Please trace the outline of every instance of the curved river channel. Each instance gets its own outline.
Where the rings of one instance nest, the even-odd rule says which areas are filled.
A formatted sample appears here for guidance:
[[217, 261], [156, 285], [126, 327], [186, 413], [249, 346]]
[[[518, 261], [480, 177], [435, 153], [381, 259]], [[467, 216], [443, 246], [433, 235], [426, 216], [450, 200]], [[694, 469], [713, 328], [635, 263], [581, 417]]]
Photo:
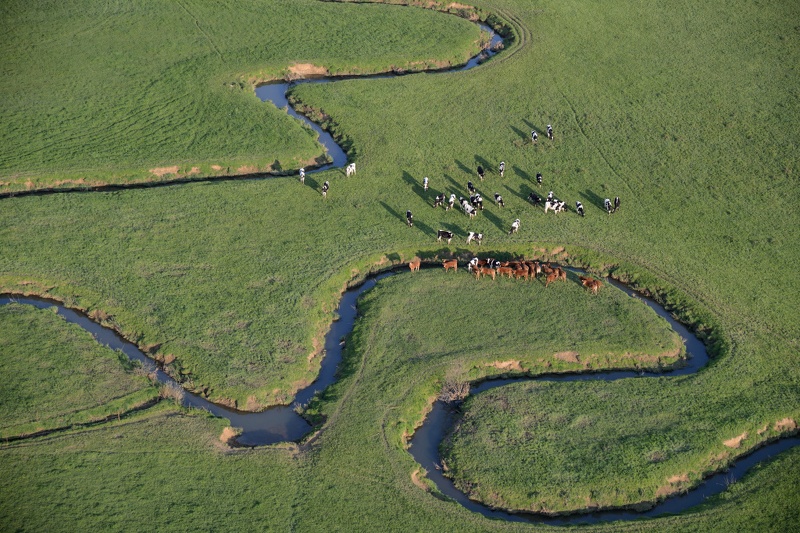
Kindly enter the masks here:
[[[468, 509], [494, 519], [564, 525], [620, 520], [632, 520], [680, 512], [701, 503], [710, 496], [724, 491], [728, 485], [740, 478], [750, 467], [800, 443], [800, 438], [785, 438], [769, 444], [740, 460], [730, 470], [708, 478], [698, 487], [682, 495], [672, 497], [646, 512], [620, 511], [607, 511], [551, 517], [533, 514], [515, 514], [495, 510], [472, 500], [458, 490], [439, 468], [439, 444], [454, 420], [456, 414], [444, 404], [437, 401], [421, 427], [414, 433], [409, 451], [417, 462], [427, 470], [427, 477], [435, 483], [439, 491]], [[236, 443], [245, 446], [258, 446], [290, 441], [298, 442], [312, 430], [312, 426], [297, 413], [317, 394], [335, 381], [337, 367], [342, 357], [343, 340], [352, 330], [357, 317], [356, 302], [361, 294], [375, 286], [379, 280], [394, 273], [386, 272], [369, 277], [365, 282], [346, 291], [341, 300], [337, 312], [339, 319], [333, 322], [325, 340], [325, 353], [317, 381], [297, 393], [292, 405], [271, 408], [259, 413], [244, 412], [215, 404], [200, 396], [186, 392], [183, 406], [205, 409], [219, 417], [227, 418], [233, 427], [243, 429]], [[619, 371], [488, 380], [472, 387], [471, 394], [515, 382], [534, 379], [556, 381], [603, 380], [690, 374], [702, 368], [709, 359], [701, 342], [656, 302], [640, 299], [668, 321], [685, 342], [687, 350], [687, 365], [672, 371], [657, 374], [631, 371]], [[290, 115], [307, 124], [316, 131], [332, 162], [309, 171], [318, 172], [332, 168], [343, 168], [347, 163], [347, 154], [326, 131], [297, 112], [289, 105], [286, 92], [298, 83], [326, 83], [344, 79], [371, 79], [395, 77], [397, 73], [368, 76], [310, 79], [265, 84], [255, 90], [259, 98], [286, 110]], [[139, 348], [112, 330], [100, 325], [78, 311], [66, 308], [57, 301], [12, 295], [0, 295], [0, 305], [19, 303], [42, 308], [55, 307], [59, 315], [89, 331], [99, 343], [124, 353], [131, 359], [147, 364], [153, 363]], [[502, 39], [487, 26], [481, 25], [482, 30], [491, 33], [490, 46], [463, 66], [449, 71], [471, 69], [494, 54]], [[175, 381], [159, 369], [157, 375], [159, 382], [167, 383]], [[621, 284], [606, 280], [633, 297], [638, 297], [633, 291]]]
[[[412, 437], [410, 451], [415, 460], [428, 471], [427, 475], [442, 493], [469, 509], [490, 518], [514, 521], [542, 522], [563, 525], [604, 521], [629, 520], [683, 511], [726, 489], [728, 485], [741, 477], [750, 467], [800, 443], [800, 438], [781, 439], [765, 446], [737, 462], [730, 470], [708, 478], [699, 487], [679, 496], [672, 497], [646, 512], [620, 511], [607, 511], [551, 517], [533, 514], [515, 514], [495, 510], [472, 500], [458, 490], [439, 468], [439, 444], [454, 420], [455, 413], [438, 400], [422, 425]], [[230, 420], [232, 426], [243, 429], [236, 442], [247, 447], [301, 440], [313, 427], [297, 413], [314, 395], [334, 382], [344, 345], [341, 340], [352, 331], [357, 317], [356, 301], [360, 295], [394, 272], [385, 272], [370, 277], [363, 283], [346, 291], [341, 300], [337, 312], [339, 319], [333, 323], [325, 339], [325, 351], [318, 380], [299, 392], [291, 405], [271, 408], [259, 413], [243, 412], [215, 404], [196, 394], [185, 393], [184, 406], [205, 409], [215, 415]], [[487, 380], [473, 387], [470, 393], [478, 393], [496, 387], [531, 379], [558, 381], [609, 380], [683, 375], [696, 372], [709, 361], [705, 348], [699, 340], [657, 303], [638, 296], [624, 285], [606, 280], [634, 298], [638, 298], [667, 320], [684, 341], [687, 351], [687, 365], [668, 372], [656, 373], [633, 371], [614, 371], [585, 374], [544, 375], [533, 378], [527, 377]], [[58, 314], [71, 323], [77, 324], [92, 334], [99, 343], [124, 353], [130, 358], [148, 364], [153, 363], [137, 346], [121, 337], [118, 333], [95, 322], [82, 313], [65, 307], [58, 302], [41, 298], [1, 295], [0, 304], [21, 303], [44, 309], [55, 307]], [[159, 369], [158, 380], [163, 383], [175, 382]]]

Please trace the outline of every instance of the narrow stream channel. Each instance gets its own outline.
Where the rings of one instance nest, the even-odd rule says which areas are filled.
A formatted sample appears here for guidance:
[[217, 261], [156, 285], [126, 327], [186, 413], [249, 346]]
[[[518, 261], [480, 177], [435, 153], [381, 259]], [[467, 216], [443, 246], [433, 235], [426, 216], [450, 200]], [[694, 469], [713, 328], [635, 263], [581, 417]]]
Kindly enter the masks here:
[[[647, 512], [611, 511], [555, 517], [531, 514], [514, 514], [494, 510], [470, 499], [439, 471], [439, 444], [454, 420], [455, 414], [441, 402], [436, 402], [433, 409], [411, 440], [410, 452], [416, 461], [428, 471], [428, 476], [441, 492], [470, 510], [494, 519], [567, 525], [619, 520], [631, 520], [680, 512], [701, 503], [710, 496], [722, 492], [754, 465], [800, 443], [800, 438], [783, 439], [767, 445], [738, 461], [730, 470], [708, 478], [699, 487], [679, 496], [672, 497]], [[236, 442], [246, 446], [258, 446], [290, 441], [298, 442], [312, 430], [310, 424], [297, 413], [316, 393], [323, 390], [335, 381], [336, 370], [341, 360], [343, 345], [340, 341], [352, 331], [357, 315], [356, 302], [361, 294], [375, 286], [379, 280], [394, 273], [384, 272], [345, 292], [337, 311], [339, 319], [333, 323], [325, 339], [325, 349], [319, 376], [316, 381], [298, 393], [291, 405], [271, 408], [259, 413], [245, 412], [215, 404], [196, 394], [186, 393], [183, 406], [205, 409], [217, 416], [229, 419], [232, 426], [243, 429]], [[554, 381], [605, 380], [683, 375], [695, 372], [707, 364], [708, 356], [702, 343], [658, 304], [639, 296], [622, 284], [606, 280], [633, 297], [639, 298], [668, 321], [685, 342], [688, 356], [687, 365], [669, 372], [659, 373], [619, 371], [488, 380], [474, 387], [470, 393], [477, 393], [511, 383], [533, 379]], [[302, 83], [327, 83], [347, 79], [374, 79], [395, 77], [404, 74], [380, 74], [368, 76], [310, 79], [265, 84], [256, 88], [256, 94], [263, 101], [271, 102], [314, 129], [333, 162], [308, 171], [308, 173], [343, 167], [347, 164], [347, 155], [328, 132], [293, 109], [288, 103], [287, 92], [295, 85]], [[99, 343], [124, 353], [131, 359], [148, 364], [153, 363], [138, 347], [121, 337], [114, 331], [98, 324], [81, 313], [67, 308], [56, 301], [12, 295], [0, 295], [0, 305], [19, 303], [42, 308], [55, 307], [58, 314], [71, 323], [77, 324], [92, 334]], [[472, 69], [493, 55], [502, 38], [486, 25], [480, 24], [481, 29], [491, 34], [490, 46], [461, 67], [435, 72], [447, 72]], [[159, 369], [157, 374], [159, 382], [167, 383], [175, 381]]]
[[[699, 487], [684, 494], [672, 497], [646, 512], [622, 511], [608, 511], [552, 517], [533, 514], [515, 514], [495, 510], [472, 500], [458, 490], [439, 468], [439, 444], [454, 421], [455, 413], [443, 403], [437, 401], [421, 427], [413, 435], [409, 451], [416, 461], [428, 471], [427, 475], [442, 493], [470, 510], [494, 519], [564, 525], [638, 519], [683, 511], [700, 503], [710, 496], [722, 492], [753, 466], [799, 444], [800, 438], [781, 439], [765, 446], [739, 461], [729, 470], [708, 478]], [[299, 441], [311, 431], [312, 426], [296, 412], [318, 392], [335, 382], [337, 368], [342, 358], [343, 340], [352, 330], [357, 317], [356, 303], [361, 294], [375, 286], [380, 280], [395, 273], [390, 271], [369, 277], [365, 282], [344, 292], [337, 311], [339, 319], [333, 323], [325, 339], [325, 350], [318, 379], [298, 393], [291, 405], [276, 407], [257, 413], [239, 411], [215, 404], [198, 395], [186, 392], [183, 406], [205, 409], [215, 415], [230, 420], [232, 426], [243, 429], [236, 442], [246, 446], [258, 446], [290, 441]], [[661, 306], [615, 281], [605, 280], [617, 288], [642, 301], [667, 320], [684, 341], [687, 349], [687, 365], [671, 371], [660, 373], [632, 371], [617, 371], [487, 380], [472, 388], [472, 394], [516, 382], [534, 380], [563, 381], [608, 380], [685, 375], [696, 372], [707, 364], [708, 358], [704, 345], [686, 327], [679, 323]], [[41, 309], [55, 307], [58, 314], [68, 322], [77, 324], [92, 334], [99, 343], [124, 353], [133, 360], [149, 364], [153, 363], [138, 347], [121, 337], [114, 331], [98, 324], [80, 312], [67, 308], [53, 300], [12, 295], [0, 295], [0, 305], [15, 303], [31, 305]], [[158, 380], [164, 384], [175, 381], [159, 369]]]

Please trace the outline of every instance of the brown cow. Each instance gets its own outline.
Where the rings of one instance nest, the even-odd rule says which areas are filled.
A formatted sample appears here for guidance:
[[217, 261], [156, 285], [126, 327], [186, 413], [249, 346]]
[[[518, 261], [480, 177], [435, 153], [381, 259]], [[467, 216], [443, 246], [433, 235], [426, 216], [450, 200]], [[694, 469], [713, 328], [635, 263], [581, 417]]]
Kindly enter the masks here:
[[409, 267], [411, 272], [418, 271], [419, 271], [421, 264], [421, 259], [417, 258], [409, 262]]
[[443, 266], [446, 272], [450, 269], [452, 268], [456, 273], [457, 271], [457, 267], [458, 263], [457, 260], [453, 259], [454, 260], [443, 260]]
[[602, 284], [600, 281], [589, 277], [579, 276], [583, 286], [591, 290], [593, 294], [597, 294], [598, 291]]
[[489, 275], [494, 281], [496, 277], [496, 270], [492, 268], [480, 267], [475, 270], [476, 279], [480, 278], [483, 274], [483, 276]]
[[556, 272], [554, 271], [549, 274], [547, 274], [545, 283], [547, 288], [550, 283], [558, 280], [560, 275]]
[[553, 267], [552, 269], [549, 264], [542, 264], [541, 266], [541, 270], [544, 274], [549, 275], [554, 272], [554, 271]]
[[513, 275], [514, 271], [515, 270], [509, 267], [502, 267], [502, 266], [497, 269], [497, 272], [500, 276], [507, 275], [510, 279]]
[[518, 269], [514, 270], [514, 277], [518, 279], [523, 278], [527, 281], [529, 278], [529, 274], [527, 268], [525, 269]]
[[557, 267], [556, 266], [555, 271], [558, 275], [558, 280], [560, 280], [566, 282], [567, 280], [567, 276], [565, 271], [561, 267]]

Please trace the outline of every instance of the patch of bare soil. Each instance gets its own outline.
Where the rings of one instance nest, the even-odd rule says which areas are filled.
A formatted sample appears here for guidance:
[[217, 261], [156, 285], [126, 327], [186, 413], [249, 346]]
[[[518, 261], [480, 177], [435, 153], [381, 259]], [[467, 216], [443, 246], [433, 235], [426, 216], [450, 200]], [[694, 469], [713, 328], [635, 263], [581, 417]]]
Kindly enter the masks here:
[[177, 174], [179, 171], [179, 166], [175, 165], [168, 167], [159, 167], [148, 170], [150, 172], [160, 178], [168, 174]]
[[257, 166], [249, 165], [243, 165], [237, 169], [237, 172], [241, 174], [248, 174], [255, 173], [259, 170]]
[[415, 486], [427, 492], [429, 491], [429, 487], [422, 482], [419, 476], [420, 474], [420, 470], [418, 467], [411, 475], [411, 479]]
[[501, 370], [505, 370], [524, 371], [520, 361], [514, 360], [507, 361], [496, 361], [485, 365], [496, 368]]
[[220, 441], [227, 444], [231, 444], [234, 439], [238, 436], [238, 432], [231, 427], [226, 427], [224, 429], [219, 437]]
[[223, 170], [223, 167], [219, 165], [212, 165], [211, 168], [215, 171], [219, 171]]
[[727, 440], [722, 443], [727, 447], [732, 448], [739, 448], [742, 441], [748, 437], [748, 433], [746, 431], [740, 435], [736, 437]]
[[690, 481], [688, 474], [683, 474], [681, 475], [674, 475], [667, 480], [667, 485], [662, 486], [657, 490], [656, 495], [657, 498], [667, 497], [683, 491], [689, 485]]
[[311, 76], [326, 76], [330, 74], [325, 67], [314, 65], [310, 63], [299, 63], [290, 66], [288, 69], [292, 78], [303, 78]]
[[579, 353], [574, 351], [566, 351], [562, 352], [558, 352], [554, 354], [554, 357], [563, 361], [576, 363], [580, 362], [579, 357]]
[[790, 418], [785, 418], [775, 423], [774, 429], [781, 432], [786, 431], [796, 430], [798, 426], [796, 421]]

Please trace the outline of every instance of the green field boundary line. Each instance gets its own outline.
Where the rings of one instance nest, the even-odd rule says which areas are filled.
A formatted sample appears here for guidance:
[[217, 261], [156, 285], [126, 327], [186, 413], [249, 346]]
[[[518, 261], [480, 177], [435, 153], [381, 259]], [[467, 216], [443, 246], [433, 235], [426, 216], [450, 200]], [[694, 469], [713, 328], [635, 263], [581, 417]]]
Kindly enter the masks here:
[[177, 0], [177, 4], [191, 17], [195, 25], [199, 31], [206, 39], [213, 50], [219, 57], [223, 62], [226, 62], [221, 52], [214, 42], [210, 35], [200, 26], [199, 20], [188, 8], [182, 0]]

